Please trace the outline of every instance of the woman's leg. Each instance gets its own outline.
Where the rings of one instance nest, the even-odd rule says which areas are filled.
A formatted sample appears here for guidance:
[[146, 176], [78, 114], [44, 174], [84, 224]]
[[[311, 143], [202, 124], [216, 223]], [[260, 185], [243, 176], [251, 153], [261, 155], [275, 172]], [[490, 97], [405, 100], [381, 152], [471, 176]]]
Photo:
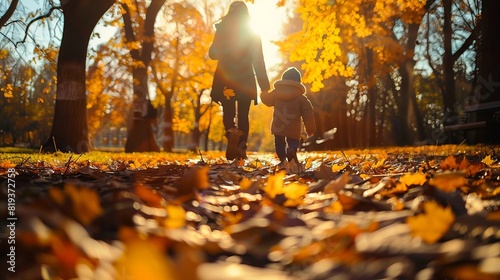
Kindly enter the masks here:
[[237, 100], [238, 122], [238, 129], [243, 133], [240, 137], [238, 143], [238, 150], [240, 158], [246, 158], [246, 153], [247, 145], [249, 130], [249, 113], [252, 100], [248, 100], [244, 99], [244, 100]]
[[238, 143], [239, 135], [235, 129], [236, 125], [235, 124], [235, 120], [236, 108], [235, 99], [228, 100], [226, 99], [220, 102], [223, 108], [223, 122], [225, 130], [225, 135], [227, 139], [226, 156], [227, 160], [232, 160], [238, 157]]
[[226, 137], [228, 136], [227, 134], [228, 132], [231, 128], [235, 128], [235, 122], [234, 120], [236, 112], [236, 107], [234, 98], [229, 100], [225, 99], [224, 100], [220, 102], [223, 108], [223, 122], [226, 133]]

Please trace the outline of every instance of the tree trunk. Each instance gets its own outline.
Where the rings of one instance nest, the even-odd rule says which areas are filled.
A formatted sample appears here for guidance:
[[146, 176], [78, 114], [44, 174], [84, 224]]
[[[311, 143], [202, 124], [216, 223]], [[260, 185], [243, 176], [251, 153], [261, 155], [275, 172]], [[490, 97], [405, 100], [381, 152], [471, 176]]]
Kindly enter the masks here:
[[[148, 116], [148, 105], [149, 93], [147, 69], [152, 59], [152, 52], [154, 48], [154, 27], [157, 15], [166, 0], [153, 0], [147, 9], [146, 16], [144, 23], [144, 29], [142, 47], [140, 50], [135, 49], [130, 51], [133, 60], [142, 62], [142, 66], [132, 66], [134, 99], [133, 109], [134, 120], [128, 130], [127, 142], [125, 148], [125, 152], [137, 152], [158, 151], [160, 150], [156, 142], [154, 132], [152, 128], [152, 124], [153, 120]], [[134, 32], [130, 11], [125, 3], [121, 5], [127, 12], [123, 15], [126, 38], [128, 42], [133, 42], [138, 40]]]
[[172, 152], [173, 150], [174, 143], [173, 122], [173, 116], [171, 102], [171, 95], [167, 95], [169, 96], [165, 96], [165, 102], [163, 116], [163, 121], [161, 126], [162, 136], [160, 140], [161, 146], [162, 144], [163, 151], [168, 152]]
[[52, 129], [49, 138], [43, 146], [43, 150], [47, 152], [52, 152], [57, 151], [82, 153], [92, 150], [88, 135], [86, 105], [87, 107], [85, 75], [87, 48], [90, 36], [95, 26], [104, 13], [110, 8], [115, 1], [111, 0], [92, 1], [90, 0], [73, 0], [66, 3], [62, 8], [64, 16], [64, 26], [62, 39], [57, 64], [57, 83], [55, 108]]
[[443, 28], [444, 44], [443, 67], [444, 85], [443, 100], [445, 116], [445, 122], [455, 121], [457, 113], [454, 108], [456, 103], [455, 91], [454, 68], [453, 70], [454, 63], [452, 49], [452, 4], [452, 0], [443, 0], [444, 17]]
[[[498, 15], [500, 11], [500, 1], [494, 0], [482, 0], [482, 20], [480, 26], [480, 41], [478, 58], [479, 74], [478, 83], [475, 88], [475, 99], [479, 104], [489, 102], [500, 101], [500, 57], [499, 53], [500, 47], [500, 40], [498, 34], [500, 27], [500, 19]], [[500, 141], [500, 130], [498, 127], [498, 116], [495, 116], [491, 109], [471, 114], [470, 121], [484, 121], [491, 122], [491, 126], [486, 129], [468, 132], [468, 144], [485, 143], [491, 143], [498, 144]]]

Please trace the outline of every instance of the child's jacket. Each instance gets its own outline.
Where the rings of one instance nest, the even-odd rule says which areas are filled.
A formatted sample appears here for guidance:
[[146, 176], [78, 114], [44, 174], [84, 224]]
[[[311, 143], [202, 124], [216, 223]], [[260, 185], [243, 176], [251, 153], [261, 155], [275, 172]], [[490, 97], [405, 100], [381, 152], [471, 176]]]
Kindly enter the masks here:
[[302, 122], [304, 123], [307, 132], [314, 132], [316, 127], [313, 108], [311, 103], [305, 95], [306, 89], [303, 84], [290, 80], [279, 80], [274, 85], [274, 89], [266, 94], [264, 91], [261, 95], [261, 99], [264, 104], [268, 106], [274, 106], [273, 120], [272, 121], [271, 130], [272, 134], [279, 135], [296, 139], [300, 139], [301, 134]]

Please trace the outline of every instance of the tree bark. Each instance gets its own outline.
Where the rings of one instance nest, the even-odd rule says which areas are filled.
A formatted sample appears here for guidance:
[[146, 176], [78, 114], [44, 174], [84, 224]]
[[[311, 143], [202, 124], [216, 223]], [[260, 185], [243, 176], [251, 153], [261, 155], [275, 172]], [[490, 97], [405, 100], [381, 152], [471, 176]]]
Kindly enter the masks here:
[[[499, 52], [500, 48], [500, 39], [498, 35], [500, 28], [500, 20], [499, 16], [500, 8], [500, 1], [494, 0], [482, 0], [482, 17], [480, 25], [480, 40], [478, 57], [479, 75], [478, 82], [475, 88], [474, 101], [480, 104], [500, 100], [500, 56]], [[491, 122], [491, 126], [486, 129], [468, 132], [467, 140], [469, 144], [484, 143], [489, 143], [498, 144], [500, 141], [500, 130], [498, 127], [498, 120], [494, 120], [494, 113], [490, 110], [473, 113], [470, 117], [470, 121], [484, 121]]]
[[[134, 120], [128, 130], [127, 142], [125, 148], [125, 152], [135, 152], [158, 151], [160, 150], [155, 138], [154, 132], [152, 128], [152, 121], [148, 116], [147, 104], [149, 97], [148, 75], [147, 70], [152, 59], [152, 54], [154, 47], [154, 27], [157, 15], [166, 0], [153, 0], [147, 9], [143, 32], [142, 47], [140, 50], [131, 50], [130, 53], [133, 60], [142, 62], [142, 66], [132, 66], [134, 100], [133, 109]], [[122, 4], [127, 13], [123, 15], [126, 38], [127, 42], [133, 42], [138, 40], [134, 33], [130, 11], [126, 5]], [[144, 119], [141, 122], [140, 118]]]
[[99, 1], [85, 0], [72, 0], [63, 5], [64, 23], [63, 34], [57, 64], [57, 83], [55, 108], [52, 128], [49, 138], [43, 146], [43, 150], [47, 152], [57, 151], [82, 153], [92, 150], [88, 135], [86, 104], [87, 106], [85, 76], [87, 49], [89, 40], [95, 26], [104, 13], [114, 4], [115, 0], [103, 0]]
[[444, 17], [443, 28], [444, 44], [443, 67], [444, 85], [443, 100], [445, 116], [445, 123], [449, 120], [453, 120], [457, 113], [454, 109], [456, 103], [455, 90], [454, 70], [453, 69], [454, 63], [452, 49], [452, 4], [452, 0], [443, 0]]

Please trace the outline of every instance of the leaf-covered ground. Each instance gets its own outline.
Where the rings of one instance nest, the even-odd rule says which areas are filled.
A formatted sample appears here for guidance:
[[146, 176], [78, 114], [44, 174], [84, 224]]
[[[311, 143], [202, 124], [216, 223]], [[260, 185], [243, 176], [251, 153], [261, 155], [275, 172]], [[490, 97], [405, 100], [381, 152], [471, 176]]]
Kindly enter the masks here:
[[180, 154], [127, 154], [94, 152], [82, 155], [66, 154], [0, 154], [0, 163], [2, 239], [1, 245], [3, 279], [234, 279], [500, 279], [500, 148], [488, 146], [426, 146], [422, 147], [355, 150], [332, 152], [299, 153], [300, 165], [289, 164], [280, 169], [273, 154], [253, 153], [244, 161], [227, 162], [222, 153]]

